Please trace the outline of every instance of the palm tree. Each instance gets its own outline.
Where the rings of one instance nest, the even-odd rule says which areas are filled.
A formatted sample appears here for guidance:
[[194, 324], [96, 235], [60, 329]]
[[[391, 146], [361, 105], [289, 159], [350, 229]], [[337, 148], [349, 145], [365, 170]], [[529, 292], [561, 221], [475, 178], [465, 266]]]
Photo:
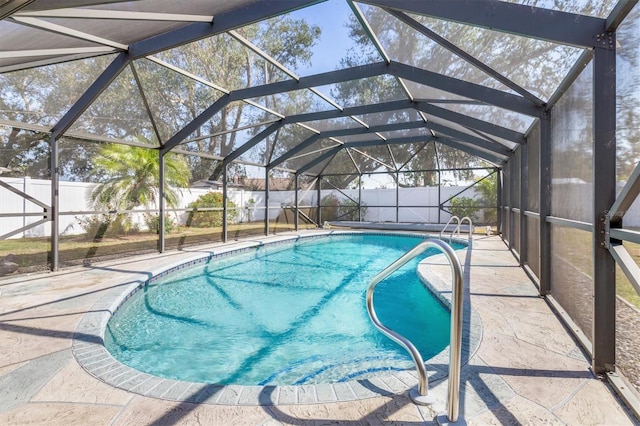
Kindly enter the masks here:
[[[107, 144], [100, 149], [99, 155], [94, 161], [96, 169], [96, 174], [106, 175], [108, 178], [94, 188], [90, 197], [93, 204], [97, 209], [120, 210], [129, 210], [139, 206], [158, 207], [159, 169], [159, 153], [155, 149], [117, 144]], [[179, 200], [177, 189], [187, 187], [190, 181], [191, 173], [186, 161], [172, 153], [165, 155], [165, 199], [168, 206], [176, 208]], [[142, 143], [151, 143], [142, 137], [137, 137]]]

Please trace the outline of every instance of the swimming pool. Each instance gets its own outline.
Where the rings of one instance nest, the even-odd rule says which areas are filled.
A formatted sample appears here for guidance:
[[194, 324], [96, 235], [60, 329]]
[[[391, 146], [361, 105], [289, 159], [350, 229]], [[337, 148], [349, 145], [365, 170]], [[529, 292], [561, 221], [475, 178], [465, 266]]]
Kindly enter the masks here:
[[[384, 371], [410, 369], [413, 364], [405, 351], [373, 328], [366, 313], [364, 296], [368, 282], [377, 273], [421, 240], [413, 236], [355, 234], [300, 239], [296, 241], [249, 249], [235, 255], [212, 260], [170, 274], [147, 285], [123, 304], [106, 326], [105, 345], [117, 360], [135, 369], [155, 376], [191, 382], [248, 385], [302, 385], [320, 383], [334, 383], [370, 377]], [[381, 321], [413, 340], [426, 360], [447, 347], [449, 336], [449, 313], [423, 286], [415, 274], [418, 258], [379, 285], [376, 294], [376, 308]]]

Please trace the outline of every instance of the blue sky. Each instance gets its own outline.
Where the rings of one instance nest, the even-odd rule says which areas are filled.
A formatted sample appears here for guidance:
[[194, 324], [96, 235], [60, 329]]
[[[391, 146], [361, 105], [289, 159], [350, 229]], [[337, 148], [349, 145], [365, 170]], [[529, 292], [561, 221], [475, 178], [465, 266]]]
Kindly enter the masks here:
[[328, 0], [328, 1], [294, 12], [289, 16], [299, 19], [304, 19], [310, 24], [319, 26], [322, 31], [321, 37], [313, 48], [313, 55], [311, 61], [311, 67], [301, 67], [296, 71], [301, 75], [308, 75], [335, 70], [339, 63], [340, 59], [344, 57], [348, 49], [352, 44], [351, 40], [348, 35], [348, 30], [345, 25], [347, 23], [352, 12], [345, 0]]

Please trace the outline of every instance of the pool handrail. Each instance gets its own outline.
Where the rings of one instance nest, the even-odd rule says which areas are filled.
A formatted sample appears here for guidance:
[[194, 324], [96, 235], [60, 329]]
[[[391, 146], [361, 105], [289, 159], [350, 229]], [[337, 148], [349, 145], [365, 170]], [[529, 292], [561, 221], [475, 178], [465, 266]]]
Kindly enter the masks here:
[[[442, 240], [443, 235], [446, 231], [451, 222], [455, 220], [456, 222], [456, 226], [452, 232], [452, 237], [456, 230], [459, 230], [460, 220], [459, 216], [453, 215], [452, 215], [444, 226], [440, 232], [439, 237]], [[451, 238], [450, 236], [450, 240], [451, 242]]]
[[454, 236], [455, 235], [460, 236], [461, 228], [462, 225], [466, 220], [469, 224], [469, 239], [471, 239], [473, 234], [473, 225], [472, 221], [470, 217], [466, 216], [461, 219], [457, 215], [452, 215], [447, 222], [440, 232], [439, 237], [442, 241], [443, 234], [454, 219], [456, 222], [456, 226], [449, 237], [449, 242], [450, 244]]
[[465, 221], [466, 220], [469, 224], [469, 239], [472, 239], [473, 233], [473, 224], [471, 218], [467, 216], [466, 216], [459, 220], [458, 227], [458, 235], [460, 235], [460, 228]]
[[451, 306], [450, 360], [447, 407], [447, 417], [450, 422], [457, 422], [459, 414], [459, 397], [461, 358], [462, 330], [463, 275], [461, 263], [452, 247], [440, 239], [430, 238], [415, 246], [375, 276], [370, 282], [366, 295], [366, 304], [368, 313], [373, 323], [381, 332], [406, 349], [410, 354], [416, 366], [418, 374], [418, 382], [417, 395], [410, 394], [413, 401], [418, 404], [424, 405], [433, 403], [434, 399], [428, 395], [428, 379], [426, 369], [420, 353], [410, 340], [382, 324], [378, 318], [373, 305], [373, 298], [375, 287], [380, 282], [411, 260], [429, 248], [435, 248], [441, 251], [448, 258], [451, 268], [453, 278]]

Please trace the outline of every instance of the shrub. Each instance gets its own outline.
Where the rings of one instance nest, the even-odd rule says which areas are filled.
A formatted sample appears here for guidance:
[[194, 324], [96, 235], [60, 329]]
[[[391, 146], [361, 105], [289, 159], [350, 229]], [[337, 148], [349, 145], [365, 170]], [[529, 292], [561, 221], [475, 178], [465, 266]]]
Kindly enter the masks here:
[[131, 234], [139, 232], [138, 225], [133, 223], [127, 214], [102, 214], [79, 219], [77, 220], [84, 230], [88, 238], [93, 239], [100, 239], [104, 237], [113, 237]]
[[340, 201], [334, 194], [329, 194], [321, 199], [320, 208], [321, 206], [321, 217], [323, 221], [332, 221], [338, 219], [338, 209], [340, 205]]
[[[359, 220], [358, 209], [358, 205], [356, 202], [349, 199], [344, 199], [340, 204], [338, 211], [338, 216], [340, 220], [353, 221]], [[360, 209], [361, 215], [359, 216], [363, 218], [366, 214], [368, 209], [365, 203], [362, 203]]]
[[[150, 232], [154, 233], [159, 234], [159, 214], [148, 214], [146, 213], [143, 215], [145, 224]], [[168, 213], [165, 213], [165, 217], [164, 228], [165, 233], [169, 233], [176, 229], [177, 224], [175, 222]]]
[[452, 215], [458, 216], [461, 219], [466, 216], [470, 218], [473, 222], [477, 221], [475, 215], [479, 210], [478, 203], [475, 199], [467, 197], [456, 197], [450, 201], [449, 209]]
[[[223, 197], [222, 193], [216, 192], [210, 192], [200, 196], [197, 200], [189, 204], [189, 208], [194, 209], [189, 214], [187, 222], [189, 226], [205, 228], [220, 227], [223, 221], [223, 210], [198, 211], [198, 209], [211, 208], [223, 208]], [[238, 214], [235, 209], [236, 205], [229, 199], [227, 203], [228, 208], [227, 215], [228, 222], [234, 223]]]

